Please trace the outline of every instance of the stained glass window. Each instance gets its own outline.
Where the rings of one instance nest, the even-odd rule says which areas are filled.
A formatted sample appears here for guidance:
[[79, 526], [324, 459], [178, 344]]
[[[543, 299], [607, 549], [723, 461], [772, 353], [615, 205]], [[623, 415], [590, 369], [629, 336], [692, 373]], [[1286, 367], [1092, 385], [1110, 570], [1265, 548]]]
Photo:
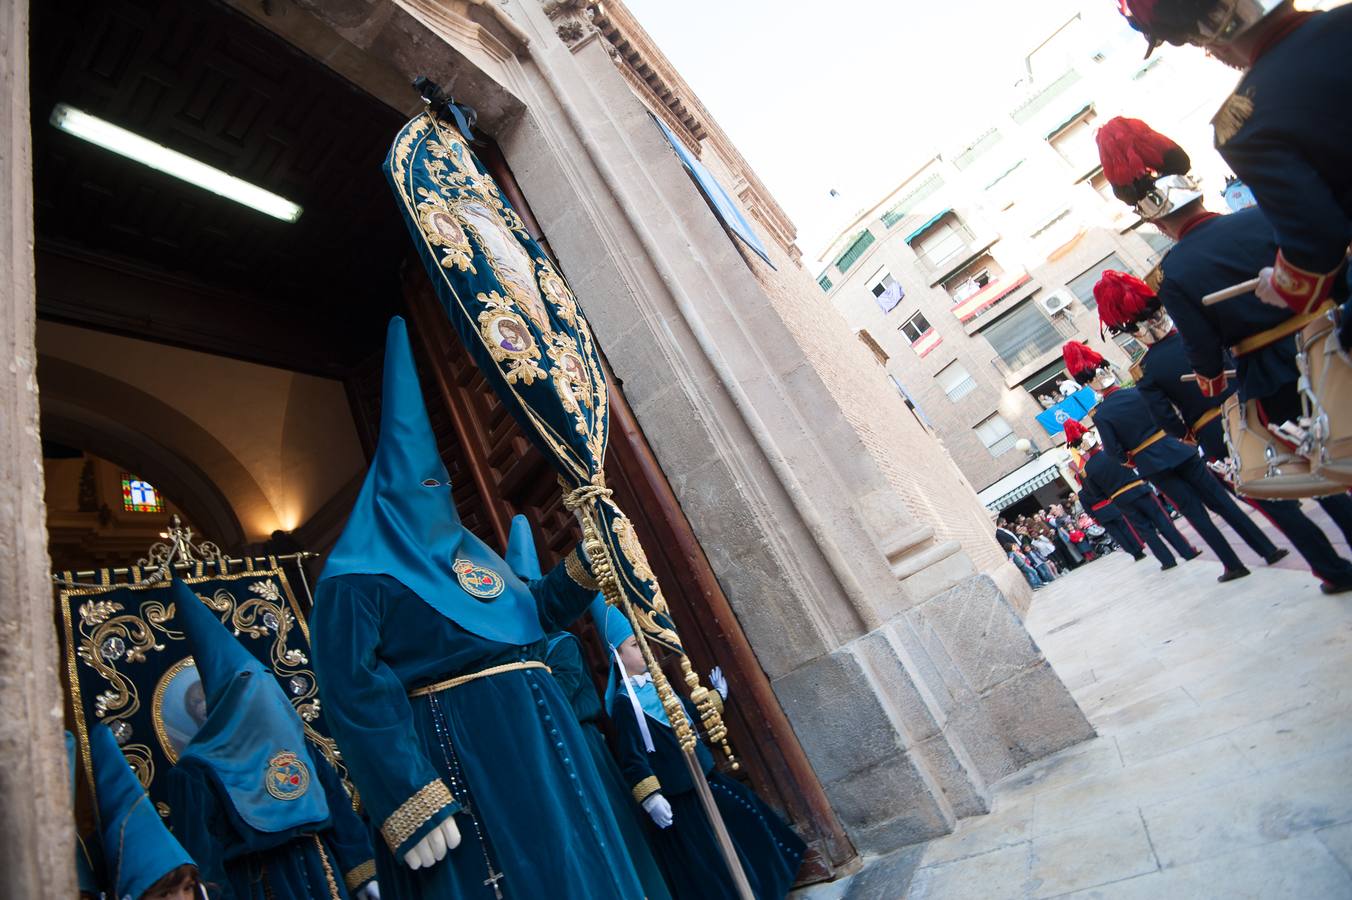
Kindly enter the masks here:
[[125, 511], [157, 513], [163, 511], [163, 501], [157, 490], [150, 483], [123, 472], [122, 479], [122, 491]]

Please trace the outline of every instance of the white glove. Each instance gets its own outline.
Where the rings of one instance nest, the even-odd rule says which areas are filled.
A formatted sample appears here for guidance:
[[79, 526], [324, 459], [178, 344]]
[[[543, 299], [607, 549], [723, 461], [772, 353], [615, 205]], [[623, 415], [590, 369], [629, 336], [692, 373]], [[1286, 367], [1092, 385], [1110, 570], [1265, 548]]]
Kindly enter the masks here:
[[357, 900], [380, 900], [380, 894], [377, 881], [373, 880], [362, 887], [356, 894]]
[[664, 829], [670, 826], [673, 821], [673, 813], [669, 802], [659, 793], [653, 793], [643, 801], [641, 805], [659, 828]]
[[1291, 307], [1285, 299], [1278, 293], [1273, 285], [1274, 267], [1265, 267], [1259, 272], [1258, 284], [1254, 291], [1259, 300], [1266, 304], [1288, 312]]
[[454, 819], [451, 815], [404, 854], [404, 861], [413, 870], [431, 866], [445, 857], [448, 851], [458, 846], [462, 838]]
[[729, 693], [728, 685], [720, 667], [715, 666], [709, 673], [709, 680], [711, 685], [718, 693], [723, 700], [726, 701]]

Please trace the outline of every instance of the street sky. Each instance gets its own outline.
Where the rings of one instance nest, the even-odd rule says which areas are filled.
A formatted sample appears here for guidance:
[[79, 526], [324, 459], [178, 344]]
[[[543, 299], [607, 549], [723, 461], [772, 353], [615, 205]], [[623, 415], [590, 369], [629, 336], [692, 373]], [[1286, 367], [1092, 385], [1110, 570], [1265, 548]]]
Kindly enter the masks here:
[[797, 225], [805, 265], [810, 267], [842, 228], [903, 181], [934, 152], [959, 147], [988, 128], [986, 112], [1008, 98], [1022, 72], [1023, 58], [1033, 47], [1077, 12], [1110, 30], [1123, 26], [1111, 0], [1040, 0], [1017, 3], [993, 0], [949, 0], [937, 3], [914, 0], [836, 0], [809, 3], [800, 0], [625, 0], [626, 4], [675, 65]]

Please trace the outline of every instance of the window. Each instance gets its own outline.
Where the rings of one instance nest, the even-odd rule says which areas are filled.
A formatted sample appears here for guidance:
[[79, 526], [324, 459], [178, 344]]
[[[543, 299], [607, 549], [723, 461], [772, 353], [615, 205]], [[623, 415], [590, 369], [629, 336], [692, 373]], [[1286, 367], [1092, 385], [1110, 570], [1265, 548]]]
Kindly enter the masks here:
[[1004, 271], [995, 258], [987, 254], [944, 282], [943, 287], [955, 304], [965, 301], [1003, 275]]
[[921, 201], [938, 191], [944, 184], [942, 177], [937, 174], [929, 176], [905, 196], [887, 212], [882, 217], [885, 227], [891, 228], [906, 217], [917, 208]]
[[1045, 258], [1050, 258], [1056, 251], [1072, 242], [1082, 233], [1082, 229], [1076, 218], [1071, 215], [1069, 210], [1064, 210], [1031, 234], [1036, 252]]
[[1093, 289], [1104, 271], [1109, 270], [1132, 272], [1118, 254], [1114, 253], [1102, 259], [1092, 267], [1086, 270], [1069, 281], [1067, 286], [1089, 311], [1096, 309], [1096, 301], [1093, 294]]
[[975, 390], [977, 386], [969, 371], [960, 362], [954, 361], [943, 368], [935, 377], [936, 381], [951, 401], [955, 401]]
[[980, 331], [1011, 371], [1031, 362], [1043, 354], [1061, 345], [1062, 337], [1050, 320], [1038, 310], [1036, 303], [1024, 302]]
[[124, 510], [128, 512], [139, 512], [156, 513], [164, 511], [162, 499], [155, 488], [145, 481], [123, 472], [122, 479], [122, 489], [124, 505]]
[[1130, 335], [1118, 334], [1111, 337], [1129, 356], [1132, 364], [1137, 363], [1144, 355], [1146, 351], [1146, 347]]
[[931, 326], [922, 314], [917, 312], [898, 328], [906, 337], [911, 344], [915, 344], [918, 340], [931, 330]]
[[934, 224], [910, 240], [911, 245], [922, 263], [929, 271], [938, 272], [961, 261], [968, 252], [973, 238], [970, 232], [955, 214], [949, 213]]
[[984, 445], [992, 455], [997, 457], [1014, 447], [1017, 440], [1009, 424], [998, 414], [994, 414], [976, 425], [974, 430]]
[[833, 288], [833, 283], [827, 275], [824, 274], [817, 279], [820, 288], [825, 292], [829, 292]]
[[884, 267], [880, 267], [869, 280], [870, 290], [878, 305], [884, 313], [889, 312], [896, 307], [905, 296], [904, 290], [894, 277]]
[[1174, 245], [1175, 241], [1160, 231], [1155, 225], [1143, 224], [1135, 229], [1135, 233], [1145, 241], [1151, 248], [1156, 258], [1160, 257]]
[[1083, 110], [1048, 135], [1047, 140], [1070, 166], [1077, 176], [1082, 176], [1099, 167], [1099, 155], [1095, 138], [1097, 116], [1091, 107]]
[[862, 343], [872, 352], [879, 364], [884, 365], [888, 362], [889, 356], [867, 330], [862, 330], [857, 332], [857, 336]]
[[843, 275], [853, 265], [876, 240], [871, 231], [865, 230], [858, 235], [836, 261], [836, 267]]
[[1043, 408], [1049, 408], [1062, 400], [1059, 390], [1059, 384], [1069, 377], [1061, 360], [1057, 360], [1023, 381], [1020, 385], [1035, 398]]

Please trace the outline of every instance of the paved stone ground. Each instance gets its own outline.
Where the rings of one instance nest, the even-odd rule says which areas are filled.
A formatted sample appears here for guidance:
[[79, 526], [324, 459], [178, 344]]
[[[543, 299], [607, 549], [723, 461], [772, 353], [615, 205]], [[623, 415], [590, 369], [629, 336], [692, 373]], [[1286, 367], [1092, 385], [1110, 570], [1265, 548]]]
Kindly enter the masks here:
[[1285, 567], [1255, 568], [1253, 576], [1227, 585], [1215, 584], [1219, 564], [1200, 558], [1168, 573], [1118, 552], [1074, 571], [1035, 595], [1028, 626], [1100, 735], [1042, 761], [996, 785], [992, 813], [963, 820], [953, 835], [873, 861], [851, 879], [801, 893], [812, 900], [921, 900], [1029, 898], [1263, 898], [1352, 898], [1352, 595], [1324, 597], [1309, 573]]

